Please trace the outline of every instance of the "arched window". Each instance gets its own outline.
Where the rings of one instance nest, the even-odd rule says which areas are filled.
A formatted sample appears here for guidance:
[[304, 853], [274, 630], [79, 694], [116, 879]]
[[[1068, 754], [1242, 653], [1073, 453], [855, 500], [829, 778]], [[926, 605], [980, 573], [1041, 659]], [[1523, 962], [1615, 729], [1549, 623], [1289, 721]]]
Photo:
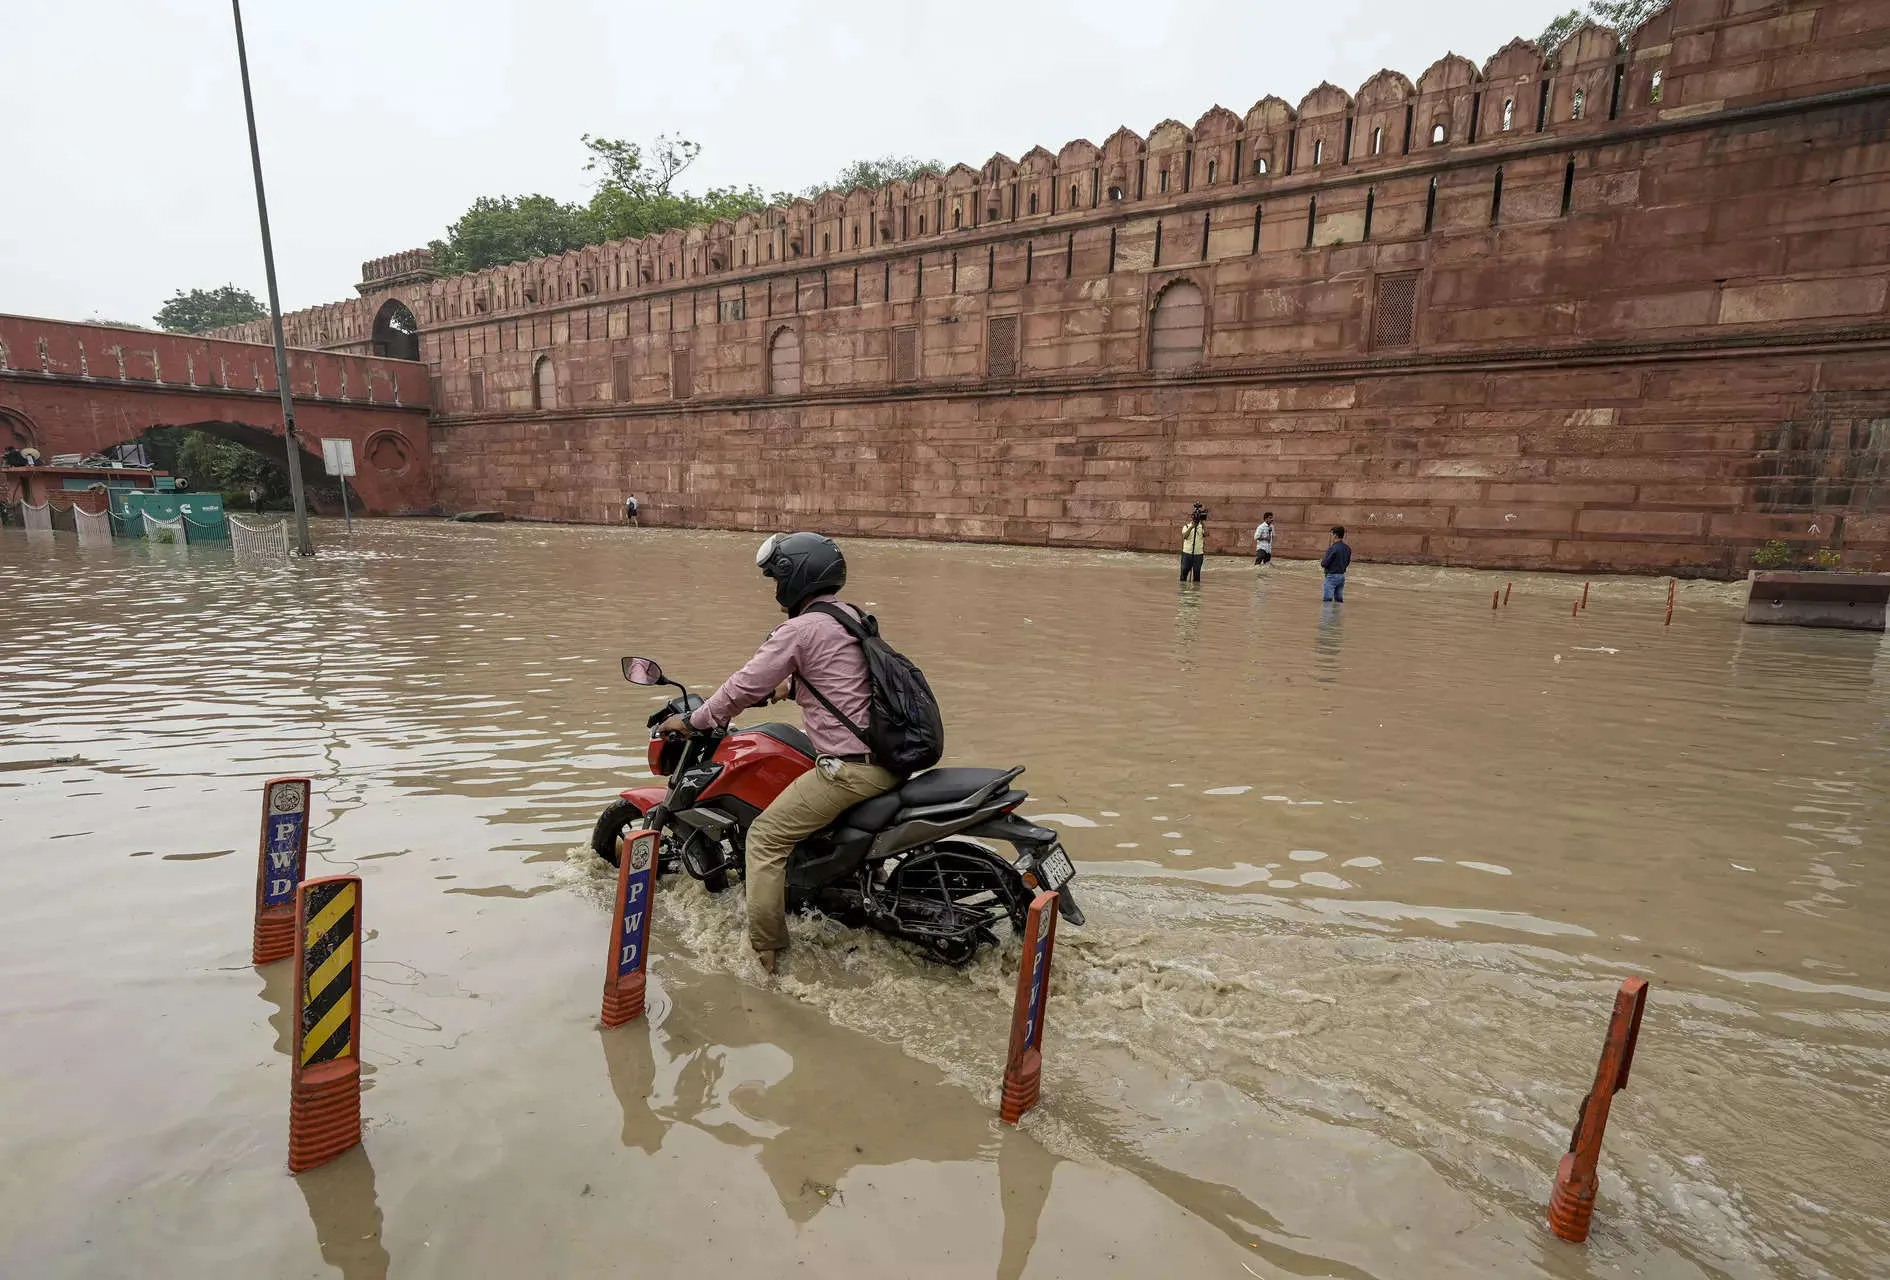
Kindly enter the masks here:
[[1503, 106], [1501, 125], [1502, 131], [1508, 131], [1512, 128], [1514, 108], [1514, 99], [1506, 99]]
[[1033, 190], [1028, 197], [1028, 213], [1033, 215], [1038, 213], [1039, 209], [1039, 195]]
[[823, 253], [827, 253], [831, 252], [831, 234], [823, 231]]
[[405, 360], [420, 360], [420, 351], [417, 324], [411, 311], [397, 299], [389, 299], [379, 310], [373, 323], [372, 338], [372, 350], [376, 355]]
[[1158, 371], [1187, 369], [1200, 365], [1203, 356], [1205, 311], [1202, 293], [1198, 286], [1185, 279], [1172, 282], [1157, 298], [1150, 323], [1150, 368]]
[[1269, 163], [1267, 157], [1256, 157], [1254, 164], [1254, 174], [1257, 176], [1265, 176], [1269, 171]]
[[1217, 163], [1215, 160], [1209, 160], [1207, 167], [1207, 185], [1214, 185], [1216, 179]]
[[1316, 167], [1321, 164], [1323, 159], [1323, 138], [1315, 141], [1313, 153], [1313, 163]]
[[1371, 153], [1374, 155], [1382, 154], [1383, 130], [1382, 125], [1373, 129]]
[[1069, 207], [1073, 209], [1079, 206], [1080, 201], [1079, 188], [1076, 184], [1072, 184], [1070, 188]]
[[557, 407], [557, 394], [555, 369], [548, 355], [540, 355], [534, 363], [533, 390], [533, 409], [552, 409]]
[[1441, 145], [1447, 140], [1447, 131], [1446, 126], [1442, 121], [1433, 124], [1430, 136], [1431, 145]]
[[1168, 189], [1168, 179], [1169, 177], [1167, 168], [1162, 168], [1159, 172], [1159, 191], [1165, 193]]
[[962, 227], [962, 206], [954, 206], [953, 213], [953, 228], [958, 229]]
[[793, 329], [785, 326], [776, 331], [769, 344], [769, 389], [772, 394], [791, 395], [799, 394], [801, 390], [801, 352], [798, 336]]
[[1585, 89], [1577, 88], [1573, 95], [1571, 119], [1578, 120], [1582, 119], [1585, 103]]

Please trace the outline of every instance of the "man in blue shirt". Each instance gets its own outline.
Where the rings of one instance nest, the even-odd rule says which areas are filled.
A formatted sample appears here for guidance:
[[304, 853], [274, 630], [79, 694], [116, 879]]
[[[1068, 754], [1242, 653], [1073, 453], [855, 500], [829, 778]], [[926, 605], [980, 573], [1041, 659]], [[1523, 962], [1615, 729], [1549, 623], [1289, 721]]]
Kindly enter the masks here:
[[1349, 545], [1344, 541], [1345, 531], [1344, 526], [1334, 526], [1331, 531], [1333, 540], [1322, 559], [1321, 566], [1325, 574], [1322, 601], [1343, 602], [1343, 593], [1346, 574], [1352, 555]]

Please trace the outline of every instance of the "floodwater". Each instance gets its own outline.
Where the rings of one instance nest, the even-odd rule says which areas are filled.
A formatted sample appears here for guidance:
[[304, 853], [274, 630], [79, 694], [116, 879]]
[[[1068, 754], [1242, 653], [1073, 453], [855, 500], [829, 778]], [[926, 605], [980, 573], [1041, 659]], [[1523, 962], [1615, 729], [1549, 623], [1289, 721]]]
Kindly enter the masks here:
[[[1686, 583], [1664, 629], [1665, 580], [1597, 580], [1580, 617], [1569, 579], [1358, 564], [1344, 606], [1321, 606], [1315, 567], [1214, 560], [1196, 590], [1162, 557], [855, 541], [852, 589], [939, 690], [955, 762], [1028, 766], [1029, 814], [1066, 830], [1091, 925], [1060, 933], [1041, 1108], [1014, 1131], [994, 1121], [1016, 951], [958, 972], [918, 962], [888, 941], [798, 921], [788, 976], [770, 982], [745, 957], [737, 898], [667, 881], [657, 903], [652, 1017], [615, 1032], [596, 1028], [611, 882], [583, 847], [594, 814], [641, 775], [650, 691], [621, 683], [616, 657], [647, 652], [696, 687], [725, 676], [776, 619], [747, 536], [651, 530], [322, 522], [320, 559], [283, 570], [238, 569], [221, 548], [80, 547], [0, 530], [0, 1275], [28, 1277], [675, 1275], [1413, 1277], [1877, 1277], [1890, 1270], [1890, 867], [1885, 852], [1890, 670], [1878, 636], [1741, 626], [1739, 586]], [[364, 876], [366, 1145], [299, 1180], [285, 1173], [287, 967], [248, 964], [259, 781], [304, 772], [316, 779], [310, 873]], [[1614, 988], [1631, 974], [1653, 983], [1630, 1088], [1616, 1097], [1591, 1243], [1564, 1246], [1542, 1224], [1550, 1177], [1593, 1073]]]

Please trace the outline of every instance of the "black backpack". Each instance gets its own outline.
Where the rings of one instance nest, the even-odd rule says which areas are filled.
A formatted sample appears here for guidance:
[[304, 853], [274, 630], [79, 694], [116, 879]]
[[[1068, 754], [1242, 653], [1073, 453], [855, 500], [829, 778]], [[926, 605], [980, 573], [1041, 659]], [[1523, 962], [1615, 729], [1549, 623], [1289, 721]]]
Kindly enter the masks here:
[[869, 724], [863, 729], [839, 711], [811, 682], [805, 682], [822, 705], [868, 746], [873, 763], [903, 778], [936, 765], [943, 753], [944, 729], [941, 712], [927, 681], [918, 667], [880, 638], [877, 621], [872, 615], [861, 613], [859, 617], [836, 605], [818, 602], [808, 607], [832, 617], [862, 645], [870, 685]]

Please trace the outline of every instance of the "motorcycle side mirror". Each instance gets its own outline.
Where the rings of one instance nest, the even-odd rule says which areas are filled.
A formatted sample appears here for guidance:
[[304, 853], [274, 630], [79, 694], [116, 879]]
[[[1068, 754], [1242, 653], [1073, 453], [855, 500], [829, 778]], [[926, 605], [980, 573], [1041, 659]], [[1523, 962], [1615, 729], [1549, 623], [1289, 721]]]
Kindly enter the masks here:
[[667, 683], [661, 667], [655, 660], [643, 657], [625, 657], [620, 660], [623, 677], [630, 683], [645, 686], [655, 686]]

